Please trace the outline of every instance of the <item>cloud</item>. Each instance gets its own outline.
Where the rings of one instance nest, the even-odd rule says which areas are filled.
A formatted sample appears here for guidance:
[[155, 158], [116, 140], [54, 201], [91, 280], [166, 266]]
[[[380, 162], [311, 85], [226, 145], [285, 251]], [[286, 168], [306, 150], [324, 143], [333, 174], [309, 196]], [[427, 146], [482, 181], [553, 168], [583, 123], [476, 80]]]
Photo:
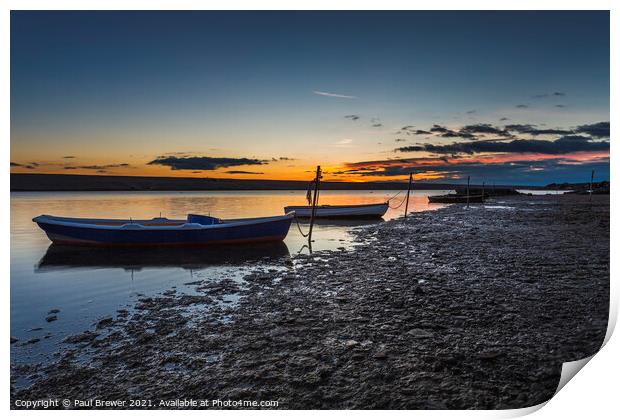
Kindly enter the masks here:
[[[575, 177], [575, 173], [579, 171], [578, 165], [587, 165], [588, 169], [594, 168], [603, 173], [608, 170], [609, 160], [603, 159], [577, 163], [563, 159], [548, 159], [543, 161], [533, 160], [527, 160], [507, 162], [491, 163], [467, 162], [418, 166], [389, 166], [370, 171], [348, 171], [347, 175], [355, 174], [363, 176], [383, 176], [390, 177], [407, 175], [412, 172], [419, 174], [431, 174], [433, 178], [445, 180], [465, 179], [468, 175], [479, 181], [486, 180], [488, 185], [490, 180], [498, 180], [512, 184], [524, 184], [530, 181], [547, 183], [555, 179], [565, 180], [567, 176]], [[589, 171], [583, 170], [584, 174]]]
[[380, 118], [372, 117], [371, 120], [372, 127], [379, 128], [377, 127], [381, 127], [384, 125], [381, 122]]
[[561, 129], [538, 129], [535, 125], [529, 124], [511, 124], [504, 127], [506, 131], [516, 132], [524, 134], [529, 134], [534, 136], [539, 135], [565, 135], [572, 134], [575, 132], [571, 130]]
[[551, 97], [562, 97], [566, 96], [566, 93], [557, 91], [550, 93], [537, 94], [532, 96], [532, 98], [537, 99], [541, 99]]
[[516, 108], [523, 109], [529, 108], [529, 106], [525, 104], [519, 104], [515, 106]]
[[478, 111], [474, 109], [466, 111], [466, 114], [474, 114]]
[[473, 133], [464, 131], [458, 131], [458, 132], [437, 124], [435, 124], [430, 128], [430, 132], [435, 133], [441, 137], [448, 138], [461, 138], [476, 139], [476, 137]]
[[342, 139], [333, 144], [334, 147], [353, 147], [353, 142], [355, 142], [351, 139]]
[[[580, 133], [588, 134], [594, 138], [609, 138], [609, 122], [601, 122], [599, 123], [582, 125], [575, 129], [553, 128], [541, 128], [532, 124], [508, 124], [502, 127], [486, 123], [478, 123], [465, 125], [459, 128], [452, 129], [439, 124], [433, 124], [429, 130], [414, 130], [412, 126], [406, 126], [402, 128], [396, 134], [404, 133], [408, 135], [426, 135], [433, 134], [438, 137], [447, 138], [459, 138], [477, 141], [489, 141], [493, 140], [497, 141], [515, 139], [515, 134], [527, 134], [531, 136], [548, 135], [567, 136]], [[494, 139], [488, 139], [492, 135], [500, 138]], [[502, 121], [509, 120], [504, 117]]]
[[22, 164], [15, 162], [10, 162], [10, 166], [13, 167], [22, 167], [28, 169], [35, 169], [35, 168], [40, 165], [36, 162], [31, 162], [27, 164]]
[[89, 165], [77, 166], [78, 169], [83, 169], [100, 170], [104, 170], [110, 168], [114, 168], [127, 167], [131, 166], [127, 163], [121, 163], [119, 164], [96, 165]]
[[510, 119], [506, 117], [503, 117], [498, 120], [500, 121], [507, 121]]
[[395, 141], [396, 142], [404, 142], [408, 140], [406, 139], [400, 138], [396, 138]]
[[407, 146], [395, 149], [400, 152], [426, 152], [438, 154], [443, 154], [456, 155], [465, 154], [469, 155], [477, 153], [536, 153], [553, 155], [578, 152], [593, 151], [609, 151], [609, 141], [594, 141], [589, 137], [570, 135], [554, 140], [528, 140], [518, 139], [507, 142], [503, 141], [486, 140], [471, 142], [466, 142], [454, 143], [447, 145], [440, 145], [428, 144]]
[[87, 170], [95, 170], [100, 173], [107, 172], [107, 169], [118, 168], [127, 168], [132, 166], [127, 163], [119, 163], [117, 164], [95, 165], [67, 165], [62, 168], [68, 170], [84, 169]]
[[251, 174], [253, 175], [264, 174], [264, 172], [254, 172], [250, 171], [234, 170], [230, 170], [232, 171], [227, 171], [224, 173], [231, 174]]
[[610, 138], [610, 122], [597, 122], [599, 123], [587, 124], [578, 126], [575, 131], [581, 133], [585, 133], [595, 138]]
[[147, 163], [150, 165], [158, 165], [167, 166], [173, 170], [214, 170], [220, 168], [224, 168], [236, 166], [255, 165], [260, 165], [267, 164], [269, 161], [264, 160], [245, 158], [223, 158], [196, 156], [192, 157], [161, 156], [154, 160]]
[[465, 138], [475, 140], [478, 138], [472, 133], [462, 132], [457, 132], [450, 130], [446, 132], [441, 134], [440, 133], [440, 137], [449, 138]]
[[[346, 163], [346, 169], [336, 174], [343, 175], [401, 177], [413, 171], [421, 175], [420, 179], [452, 181], [467, 175], [515, 184], [545, 184], [553, 181], [572, 182], [580, 179], [593, 168], [604, 177], [609, 177], [609, 121], [582, 125], [575, 128], [544, 128], [531, 124], [511, 124], [500, 126], [484, 123], [469, 124], [458, 128], [451, 128], [436, 123], [425, 133], [435, 135], [435, 142], [421, 143], [395, 148], [395, 152], [423, 152], [427, 157], [396, 158], [378, 161]], [[462, 138], [449, 144], [438, 142], [439, 138]], [[554, 136], [550, 139], [540, 139], [528, 137], [537, 135]], [[400, 142], [405, 139], [398, 137], [395, 141]], [[528, 135], [524, 139], [517, 135]]]
[[436, 124], [434, 124], [430, 129], [431, 132], [439, 133], [443, 133], [451, 131], [450, 130], [443, 126]]
[[61, 158], [66, 159], [73, 159], [77, 157], [75, 156], [64, 156]]
[[479, 134], [492, 134], [506, 137], [510, 137], [511, 135], [507, 130], [498, 128], [490, 124], [480, 123], [476, 124], [467, 125], [463, 127], [459, 130], [460, 133]]
[[404, 126], [399, 130], [394, 134], [396, 134], [415, 135], [416, 133], [415, 126], [411, 125], [407, 125], [405, 126]]
[[360, 116], [358, 115], [353, 114], [351, 115], [347, 115], [343, 118], [349, 119], [353, 121], [356, 121], [360, 119]]
[[341, 171], [336, 174], [349, 175], [390, 177], [405, 176], [412, 172], [418, 175], [417, 179], [446, 181], [450, 182], [470, 176], [478, 182], [487, 179], [487, 186], [491, 180], [511, 184], [523, 185], [528, 183], [547, 184], [551, 180], [570, 181], [574, 179], [581, 180], [588, 174], [590, 169], [594, 169], [604, 177], [608, 176], [609, 168], [609, 156], [586, 153], [552, 157], [539, 155], [524, 155], [510, 156], [506, 159], [496, 159], [488, 155], [463, 159], [443, 158], [417, 158], [346, 163], [347, 169]]
[[351, 99], [355, 99], [358, 97], [354, 96], [341, 94], [337, 93], [321, 91], [313, 91], [314, 94], [321, 96], [332, 97], [336, 98]]
[[[169, 156], [184, 157], [188, 157], [194, 154], [195, 154], [199, 152], [187, 151], [178, 151], [176, 152], [166, 152], [161, 155], [164, 156]], [[216, 148], [211, 148], [208, 150], [219, 150]]]
[[281, 161], [290, 161], [297, 160], [296, 158], [284, 157], [279, 157], [278, 159]]

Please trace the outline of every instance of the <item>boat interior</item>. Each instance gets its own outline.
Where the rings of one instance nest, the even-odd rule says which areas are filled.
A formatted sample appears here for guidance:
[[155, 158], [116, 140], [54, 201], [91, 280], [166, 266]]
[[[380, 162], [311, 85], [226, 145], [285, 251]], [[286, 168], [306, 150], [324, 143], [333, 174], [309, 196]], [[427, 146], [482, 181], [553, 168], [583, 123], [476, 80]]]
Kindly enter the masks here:
[[60, 218], [55, 218], [58, 220], [78, 222], [82, 224], [86, 224], [102, 226], [123, 226], [129, 224], [138, 224], [142, 226], [147, 226], [151, 227], [160, 226], [182, 226], [189, 223], [193, 224], [208, 225], [222, 224], [224, 220], [215, 217], [200, 215], [188, 214], [187, 219], [185, 220], [173, 219], [168, 219], [164, 217], [159, 217], [148, 220], [116, 219], [82, 219]]

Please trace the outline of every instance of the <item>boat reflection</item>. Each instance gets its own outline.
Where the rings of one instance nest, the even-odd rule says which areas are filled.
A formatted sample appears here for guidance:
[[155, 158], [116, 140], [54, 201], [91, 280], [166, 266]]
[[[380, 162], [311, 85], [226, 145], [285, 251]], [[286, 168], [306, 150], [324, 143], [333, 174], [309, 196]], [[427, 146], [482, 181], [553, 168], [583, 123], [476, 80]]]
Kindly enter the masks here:
[[198, 269], [218, 265], [237, 265], [260, 262], [265, 263], [280, 263], [291, 256], [285, 242], [274, 242], [243, 245], [211, 247], [183, 247], [173, 248], [169, 247], [141, 248], [99, 248], [59, 245], [50, 245], [45, 254], [35, 267], [35, 271], [40, 272], [78, 268], [121, 268], [134, 271], [144, 268], [153, 268], [178, 267], [186, 269]]
[[[385, 220], [381, 218], [367, 219], [360, 218], [356, 219], [340, 219], [336, 218], [332, 219], [326, 218], [325, 219], [321, 218], [322, 219], [314, 219], [314, 226], [324, 226], [329, 227], [329, 226], [352, 227], [359, 227], [379, 224], [385, 222]], [[309, 219], [299, 219], [299, 224], [303, 227], [309, 226]]]

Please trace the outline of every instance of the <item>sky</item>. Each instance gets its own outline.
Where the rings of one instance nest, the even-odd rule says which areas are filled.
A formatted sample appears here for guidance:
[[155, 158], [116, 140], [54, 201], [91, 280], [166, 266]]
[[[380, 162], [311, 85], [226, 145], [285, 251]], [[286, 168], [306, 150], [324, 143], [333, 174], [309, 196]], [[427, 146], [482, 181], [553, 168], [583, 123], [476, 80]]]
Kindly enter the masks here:
[[203, 11], [122, 12], [12, 11], [11, 16], [11, 172], [264, 179], [310, 179], [316, 165], [322, 165], [325, 180], [362, 181], [406, 180], [411, 172], [417, 181], [462, 183], [469, 175], [474, 183], [543, 185], [554, 182], [586, 182], [594, 169], [598, 180], [609, 179], [609, 13], [605, 11], [463, 12], [225, 12]]

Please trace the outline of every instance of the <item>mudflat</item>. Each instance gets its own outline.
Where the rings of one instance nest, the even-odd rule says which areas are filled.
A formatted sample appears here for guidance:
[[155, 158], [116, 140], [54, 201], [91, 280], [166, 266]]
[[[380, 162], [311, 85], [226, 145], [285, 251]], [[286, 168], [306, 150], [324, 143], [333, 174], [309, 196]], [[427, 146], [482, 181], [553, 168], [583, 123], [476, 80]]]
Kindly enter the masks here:
[[609, 305], [609, 196], [564, 195], [499, 198], [484, 205], [455, 205], [436, 211], [411, 214], [408, 218], [356, 229], [357, 247], [288, 257], [270, 269], [254, 270], [240, 282], [229, 278], [206, 279], [193, 284], [196, 293], [182, 294], [170, 289], [155, 297], [143, 297], [131, 311], [120, 310], [115, 317], [103, 319], [89, 331], [65, 339], [69, 346], [56, 363], [46, 366], [12, 366], [12, 373], [31, 374], [32, 387], [19, 389], [12, 385], [11, 401], [53, 398], [150, 401], [148, 408], [162, 408], [173, 399], [277, 401], [280, 409], [476, 409], [518, 408], [538, 404], [552, 397], [558, 385], [562, 363], [590, 356], [600, 348], [606, 331]]

